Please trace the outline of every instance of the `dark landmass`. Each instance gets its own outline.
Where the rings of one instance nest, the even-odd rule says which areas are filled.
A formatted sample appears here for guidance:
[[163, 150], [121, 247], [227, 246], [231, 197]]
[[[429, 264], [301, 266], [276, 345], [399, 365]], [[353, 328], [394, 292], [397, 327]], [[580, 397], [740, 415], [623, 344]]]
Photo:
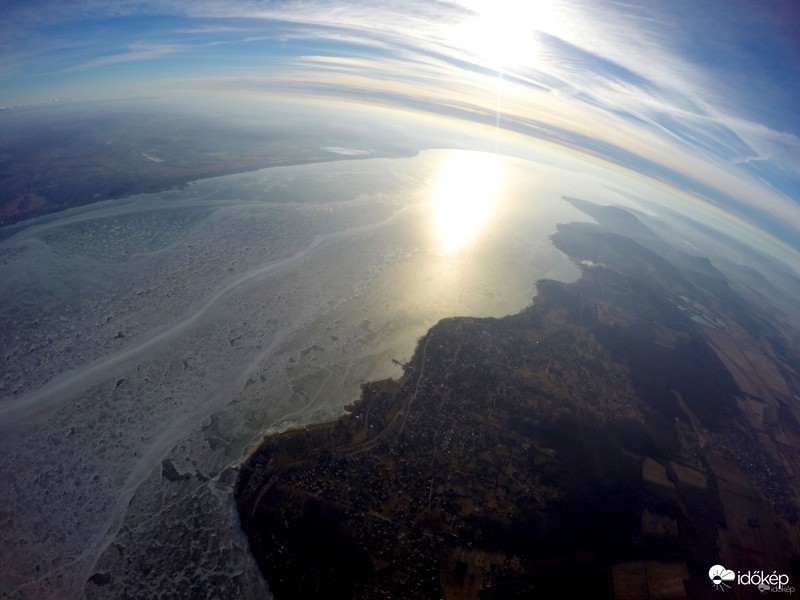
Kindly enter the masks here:
[[[415, 152], [406, 147], [388, 145], [372, 139], [360, 139], [353, 132], [337, 129], [334, 125], [309, 123], [305, 129], [295, 123], [283, 125], [265, 124], [253, 119], [234, 119], [190, 110], [184, 111], [104, 103], [96, 106], [40, 107], [5, 111], [0, 117], [0, 227], [70, 208], [133, 195], [168, 190], [198, 179], [246, 172], [268, 167], [364, 158], [412, 156]], [[380, 149], [360, 156], [348, 156], [324, 151], [325, 146], [341, 146], [343, 142]]]
[[[788, 574], [795, 588], [800, 587], [800, 488], [795, 474], [800, 468], [800, 381], [797, 333], [773, 325], [765, 308], [748, 304], [708, 262], [670, 248], [660, 253], [617, 231], [623, 226], [642, 238], [647, 230], [634, 216], [583, 204], [600, 225], [580, 223], [561, 226], [552, 241], [584, 268], [580, 281], [570, 284], [541, 280], [534, 303], [519, 314], [499, 319], [454, 318], [441, 321], [423, 337], [402, 378], [365, 384], [362, 397], [339, 420], [269, 437], [241, 468], [236, 494], [241, 523], [275, 598], [515, 598], [548, 597], [635, 598], [712, 598], [718, 595], [707, 574], [711, 565]], [[760, 597], [757, 587], [732, 586], [725, 597]]]

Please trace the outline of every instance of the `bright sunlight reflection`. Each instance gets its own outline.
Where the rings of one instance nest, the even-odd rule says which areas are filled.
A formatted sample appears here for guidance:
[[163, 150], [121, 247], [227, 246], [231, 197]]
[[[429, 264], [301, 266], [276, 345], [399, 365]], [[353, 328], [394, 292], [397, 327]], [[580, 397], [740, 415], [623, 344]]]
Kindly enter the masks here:
[[459, 250], [466, 246], [486, 223], [499, 192], [503, 171], [500, 157], [495, 154], [473, 152], [453, 151], [443, 162], [437, 183], [433, 192], [432, 202], [436, 227], [440, 241], [446, 251], [451, 252]]

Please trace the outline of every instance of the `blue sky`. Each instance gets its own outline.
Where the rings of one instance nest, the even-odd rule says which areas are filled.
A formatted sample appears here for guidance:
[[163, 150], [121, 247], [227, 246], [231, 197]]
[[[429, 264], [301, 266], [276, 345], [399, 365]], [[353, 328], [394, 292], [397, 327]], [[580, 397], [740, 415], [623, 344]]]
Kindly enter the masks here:
[[654, 174], [708, 197], [798, 247], [795, 232], [800, 230], [800, 108], [800, 3], [789, 0], [688, 0], [623, 2], [548, 0], [500, 0], [339, 2], [330, 0], [285, 2], [227, 1], [77, 0], [69, 3], [44, 1], [0, 2], [0, 106], [24, 105], [54, 98], [95, 98], [194, 91], [260, 92], [374, 98], [490, 122], [500, 114], [502, 126], [588, 149], [634, 169]]

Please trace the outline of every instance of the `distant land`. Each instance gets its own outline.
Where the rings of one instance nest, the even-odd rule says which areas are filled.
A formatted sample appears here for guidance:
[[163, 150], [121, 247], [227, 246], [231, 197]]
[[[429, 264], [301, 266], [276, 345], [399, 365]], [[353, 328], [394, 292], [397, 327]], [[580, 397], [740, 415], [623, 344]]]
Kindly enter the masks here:
[[[182, 186], [194, 180], [251, 171], [273, 166], [380, 157], [411, 157], [417, 152], [401, 145], [380, 144], [325, 127], [291, 129], [265, 119], [267, 124], [198, 114], [110, 104], [26, 107], [0, 112], [0, 126], [3, 130], [0, 148], [0, 227], [77, 206], [144, 193], [158, 192]], [[365, 143], [368, 147], [340, 148], [341, 139]]]
[[[340, 420], [268, 437], [241, 468], [235, 495], [242, 526], [275, 598], [517, 598], [569, 596], [599, 598], [719, 598], [707, 572], [714, 565], [787, 574], [796, 590], [800, 585], [800, 371], [800, 336], [772, 309], [744, 297], [710, 262], [662, 242], [633, 213], [568, 198], [598, 222], [561, 225], [552, 242], [584, 269], [575, 284], [541, 280], [532, 306], [505, 318], [454, 318], [442, 320], [422, 338], [401, 379], [365, 383], [362, 396]], [[733, 586], [724, 597], [761, 598], [757, 587]]]

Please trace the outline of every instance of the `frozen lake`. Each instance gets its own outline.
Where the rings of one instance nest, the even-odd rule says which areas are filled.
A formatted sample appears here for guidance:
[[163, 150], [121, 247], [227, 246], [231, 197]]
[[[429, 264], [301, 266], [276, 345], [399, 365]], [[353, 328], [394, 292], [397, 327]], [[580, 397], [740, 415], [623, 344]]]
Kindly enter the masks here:
[[529, 304], [538, 278], [575, 279], [580, 271], [548, 242], [556, 223], [588, 219], [561, 199], [562, 195], [616, 196], [590, 176], [572, 177], [561, 165], [439, 149], [408, 159], [362, 159], [272, 169], [199, 181], [175, 191], [131, 197], [74, 209], [33, 222], [0, 243], [0, 299], [4, 362], [0, 380], [0, 467], [2, 471], [0, 595], [29, 598], [130, 595], [151, 598], [159, 594], [258, 598], [265, 590], [237, 527], [231, 492], [235, 464], [267, 432], [334, 417], [359, 394], [360, 382], [402, 373], [393, 360], [408, 360], [419, 337], [439, 319], [456, 315], [503, 316]]

